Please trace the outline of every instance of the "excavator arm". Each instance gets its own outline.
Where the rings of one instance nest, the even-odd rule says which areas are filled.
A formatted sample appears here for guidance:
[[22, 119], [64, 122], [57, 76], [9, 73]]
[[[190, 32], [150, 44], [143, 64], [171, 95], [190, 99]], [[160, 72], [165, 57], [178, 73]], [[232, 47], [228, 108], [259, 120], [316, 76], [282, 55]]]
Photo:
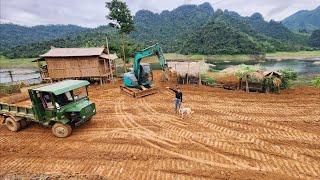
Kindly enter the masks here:
[[134, 59], [134, 63], [133, 67], [134, 73], [139, 82], [140, 80], [141, 73], [140, 68], [140, 63], [142, 59], [148, 57], [156, 55], [158, 59], [160, 65], [163, 71], [166, 72], [168, 68], [168, 66], [165, 58], [164, 57], [162, 50], [159, 44], [158, 43], [156, 44], [151, 46], [147, 48], [142, 50], [135, 53]]
[[[142, 50], [135, 53], [134, 58], [133, 71], [125, 73], [123, 78], [124, 86], [120, 86], [121, 92], [123, 92], [136, 98], [145, 96], [157, 93], [158, 92], [158, 88], [152, 86], [152, 80], [149, 79], [152, 72], [150, 66], [151, 65], [146, 63], [142, 64], [141, 61], [142, 59], [148, 57], [153, 56], [157, 56], [157, 58], [163, 71], [163, 80], [168, 80], [168, 76], [167, 74], [168, 70], [168, 66], [165, 58], [164, 57], [162, 50], [159, 44], [154, 45]], [[150, 69], [146, 69], [149, 67]]]

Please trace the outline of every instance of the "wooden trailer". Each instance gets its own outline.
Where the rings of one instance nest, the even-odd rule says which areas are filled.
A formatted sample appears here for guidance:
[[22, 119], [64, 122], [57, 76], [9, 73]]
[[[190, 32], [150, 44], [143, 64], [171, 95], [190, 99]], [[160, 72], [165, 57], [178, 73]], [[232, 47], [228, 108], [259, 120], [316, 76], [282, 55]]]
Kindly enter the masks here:
[[42, 66], [41, 70], [43, 78], [48, 78], [54, 81], [56, 80], [69, 79], [78, 79], [99, 80], [101, 84], [109, 81], [113, 81], [113, 73], [115, 70], [115, 60], [118, 57], [114, 54], [108, 54], [108, 50], [103, 47], [96, 48], [52, 48], [46, 53], [42, 55], [35, 61], [38, 62], [42, 60], [46, 62], [46, 66]]

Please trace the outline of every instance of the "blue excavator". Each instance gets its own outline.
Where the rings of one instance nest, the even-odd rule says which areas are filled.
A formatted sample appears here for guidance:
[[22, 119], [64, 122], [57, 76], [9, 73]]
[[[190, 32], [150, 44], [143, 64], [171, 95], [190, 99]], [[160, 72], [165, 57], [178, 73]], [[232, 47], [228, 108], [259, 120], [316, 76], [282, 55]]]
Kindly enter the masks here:
[[133, 68], [131, 72], [128, 72], [124, 74], [123, 81], [124, 85], [120, 87], [121, 91], [126, 93], [136, 98], [145, 96], [157, 93], [158, 92], [158, 88], [154, 87], [152, 81], [153, 83], [153, 76], [152, 69], [149, 63], [141, 63], [141, 59], [152, 56], [157, 56], [157, 58], [160, 64], [161, 68], [163, 72], [162, 80], [167, 82], [168, 78], [168, 74], [167, 74], [169, 69], [161, 48], [159, 44], [158, 43], [139, 51], [134, 53], [134, 59]]

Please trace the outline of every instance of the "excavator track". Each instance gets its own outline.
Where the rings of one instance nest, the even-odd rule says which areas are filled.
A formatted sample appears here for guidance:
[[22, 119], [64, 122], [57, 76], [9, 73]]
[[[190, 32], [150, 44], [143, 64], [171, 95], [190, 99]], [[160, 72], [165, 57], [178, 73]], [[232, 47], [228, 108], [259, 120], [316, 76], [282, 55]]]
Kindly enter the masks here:
[[120, 86], [120, 89], [121, 93], [124, 93], [135, 98], [138, 98], [154, 94], [158, 93], [159, 89], [156, 87], [149, 88], [145, 88], [142, 90], [134, 88], [129, 88], [124, 86]]

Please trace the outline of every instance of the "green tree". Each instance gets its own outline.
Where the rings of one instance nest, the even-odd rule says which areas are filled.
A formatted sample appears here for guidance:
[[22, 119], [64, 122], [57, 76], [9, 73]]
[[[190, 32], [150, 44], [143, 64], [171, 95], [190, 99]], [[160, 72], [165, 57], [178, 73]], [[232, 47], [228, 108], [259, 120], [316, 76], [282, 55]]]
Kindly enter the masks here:
[[130, 11], [127, 6], [126, 3], [119, 0], [113, 0], [110, 2], [106, 2], [106, 7], [109, 11], [109, 14], [105, 17], [109, 20], [117, 22], [115, 23], [110, 23], [112, 26], [117, 28], [120, 30], [122, 45], [122, 52], [124, 64], [124, 68], [126, 72], [126, 64], [125, 49], [124, 36], [134, 30], [134, 25], [133, 18]]
[[309, 43], [311, 46], [320, 48], [320, 29], [313, 31], [312, 35], [310, 37]]

